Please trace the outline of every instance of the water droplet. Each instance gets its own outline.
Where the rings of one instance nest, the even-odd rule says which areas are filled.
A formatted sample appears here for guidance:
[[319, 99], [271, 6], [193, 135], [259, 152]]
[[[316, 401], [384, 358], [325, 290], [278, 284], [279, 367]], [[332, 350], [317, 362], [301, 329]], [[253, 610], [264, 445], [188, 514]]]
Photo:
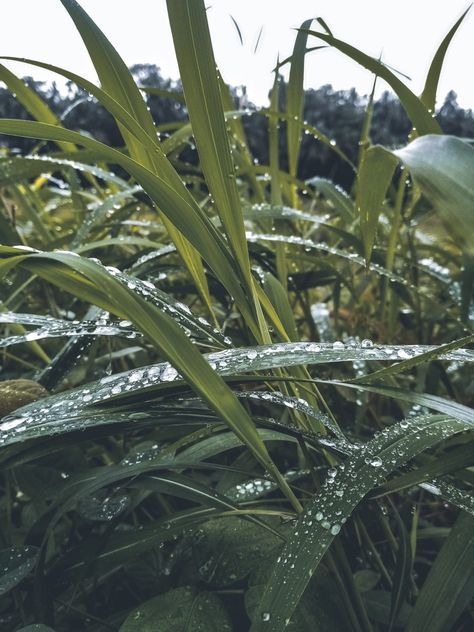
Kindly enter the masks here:
[[368, 339], [363, 339], [361, 342], [361, 347], [364, 348], [370, 348], [374, 346], [374, 344], [372, 340]]
[[266, 622], [270, 621], [271, 617], [270, 613], [266, 612], [262, 613], [262, 621]]

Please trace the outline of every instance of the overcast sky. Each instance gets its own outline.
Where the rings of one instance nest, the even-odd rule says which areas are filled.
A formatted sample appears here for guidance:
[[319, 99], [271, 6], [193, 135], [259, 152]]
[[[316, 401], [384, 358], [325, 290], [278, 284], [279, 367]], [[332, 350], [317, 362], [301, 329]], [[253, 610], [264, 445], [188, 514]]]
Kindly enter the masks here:
[[[250, 100], [259, 105], [265, 105], [272, 79], [271, 72], [279, 53], [281, 58], [291, 54], [297, 27], [306, 19], [321, 16], [326, 20], [335, 35], [377, 58], [382, 51], [384, 61], [410, 76], [409, 87], [420, 94], [432, 56], [443, 37], [469, 4], [468, 0], [402, 0], [393, 1], [367, 0], [208, 0], [208, 14], [217, 62], [226, 81], [234, 85], [247, 85]], [[2, 33], [0, 41], [0, 54], [33, 58], [64, 67], [95, 81], [96, 76], [85, 49], [73, 24], [59, 0], [2, 0]], [[129, 65], [142, 62], [155, 64], [161, 68], [164, 77], [178, 78], [178, 71], [167, 17], [165, 0], [79, 0]], [[442, 74], [437, 105], [451, 88], [457, 92], [460, 106], [474, 108], [473, 62], [474, 58], [474, 8], [464, 22], [451, 45]], [[330, 82], [337, 89], [355, 87], [362, 95], [370, 92], [372, 81], [370, 74], [337, 51], [325, 50], [308, 54], [305, 72], [305, 88], [316, 87]], [[38, 69], [6, 62], [13, 71], [22, 75], [29, 74], [42, 79], [56, 78]], [[239, 23], [243, 39], [242, 46], [230, 15]], [[264, 27], [256, 54], [254, 50], [259, 32]], [[308, 45], [316, 45], [318, 41], [312, 38]], [[386, 86], [381, 80], [379, 91]]]

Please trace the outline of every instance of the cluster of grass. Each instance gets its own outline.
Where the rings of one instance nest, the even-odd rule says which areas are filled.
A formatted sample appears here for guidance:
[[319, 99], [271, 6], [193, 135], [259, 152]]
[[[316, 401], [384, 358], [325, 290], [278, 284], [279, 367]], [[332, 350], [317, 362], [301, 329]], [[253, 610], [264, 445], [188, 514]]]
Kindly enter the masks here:
[[[39, 139], [33, 155], [0, 158], [2, 381], [0, 385], [1, 542], [0, 619], [2, 630], [170, 631], [427, 631], [471, 630], [474, 623], [474, 538], [472, 373], [474, 254], [474, 151], [468, 140], [444, 136], [433, 114], [444, 54], [462, 19], [450, 30], [436, 54], [419, 98], [386, 66], [334, 37], [323, 20], [302, 23], [291, 58], [286, 110], [279, 111], [278, 65], [269, 106], [257, 114], [268, 118], [269, 165], [254, 164], [241, 123], [246, 111], [234, 111], [229, 90], [216, 69], [203, 1], [167, 0], [168, 11], [189, 117], [187, 124], [156, 125], [136, 84], [113, 46], [74, 0], [61, 0], [81, 35], [100, 78], [101, 88], [66, 70], [29, 59], [31, 65], [51, 69], [82, 87], [117, 119], [124, 147], [111, 148], [82, 131], [67, 130], [39, 97], [1, 64], [0, 77], [32, 115], [32, 121], [0, 120], [0, 133]], [[304, 59], [317, 43], [334, 47], [389, 83], [414, 125], [406, 146], [395, 150], [370, 144], [371, 103], [367, 110], [353, 192], [346, 192], [322, 178], [297, 179], [302, 134], [310, 134], [347, 160], [337, 145], [302, 120]], [[289, 172], [278, 165], [279, 135], [287, 134]], [[190, 143], [198, 149], [199, 167], [184, 163], [181, 153]]]

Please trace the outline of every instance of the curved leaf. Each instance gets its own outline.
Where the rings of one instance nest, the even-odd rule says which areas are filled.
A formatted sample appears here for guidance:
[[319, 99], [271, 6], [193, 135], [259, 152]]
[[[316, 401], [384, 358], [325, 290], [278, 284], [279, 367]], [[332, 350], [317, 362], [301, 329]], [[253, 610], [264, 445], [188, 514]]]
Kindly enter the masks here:
[[328, 34], [309, 30], [308, 33], [320, 39], [333, 46], [351, 58], [358, 63], [383, 79], [387, 82], [398, 96], [412, 123], [420, 135], [431, 134], [440, 134], [441, 130], [437, 122], [432, 118], [431, 114], [418, 97], [385, 65], [354, 47]]
[[459, 242], [469, 253], [474, 253], [473, 237], [474, 233], [474, 148], [458, 138], [451, 136], [428, 135], [416, 139], [405, 147], [393, 152], [408, 168], [418, 186], [437, 211], [455, 240]]
[[283, 632], [311, 577], [325, 553], [347, 519], [366, 494], [377, 485], [392, 471], [422, 451], [444, 439], [468, 429], [472, 429], [472, 425], [444, 416], [414, 418], [393, 426], [379, 434], [365, 445], [358, 457], [351, 457], [345, 461], [344, 466], [322, 489], [310, 502], [301, 516], [274, 567], [261, 602], [252, 622], [251, 632]]

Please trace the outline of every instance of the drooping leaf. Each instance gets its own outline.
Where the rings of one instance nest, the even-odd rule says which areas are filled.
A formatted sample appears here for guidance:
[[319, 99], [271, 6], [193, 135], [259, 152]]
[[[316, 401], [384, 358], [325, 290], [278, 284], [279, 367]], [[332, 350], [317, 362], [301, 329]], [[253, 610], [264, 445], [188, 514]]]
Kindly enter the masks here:
[[457, 137], [433, 135], [430, 134], [416, 139], [410, 144], [394, 153], [408, 168], [418, 186], [436, 210], [454, 241], [472, 255], [474, 251], [472, 235], [474, 235], [474, 214], [473, 210], [474, 192], [474, 148]]
[[[144, 300], [142, 296], [99, 264], [70, 253], [54, 253], [46, 254], [30, 251], [25, 254], [21, 249], [1, 248], [2, 254], [10, 253], [10, 257], [0, 263], [6, 271], [16, 264], [27, 268], [33, 264], [35, 273], [58, 286], [119, 316], [127, 316], [136, 326], [177, 369], [172, 369], [172, 379], [177, 376], [177, 370], [188, 381], [194, 390], [220, 414], [255, 455], [278, 479], [291, 497], [292, 491], [272, 461], [264, 444], [260, 437], [252, 420], [233, 393], [200, 353], [170, 316]], [[298, 506], [295, 496], [292, 501]]]

